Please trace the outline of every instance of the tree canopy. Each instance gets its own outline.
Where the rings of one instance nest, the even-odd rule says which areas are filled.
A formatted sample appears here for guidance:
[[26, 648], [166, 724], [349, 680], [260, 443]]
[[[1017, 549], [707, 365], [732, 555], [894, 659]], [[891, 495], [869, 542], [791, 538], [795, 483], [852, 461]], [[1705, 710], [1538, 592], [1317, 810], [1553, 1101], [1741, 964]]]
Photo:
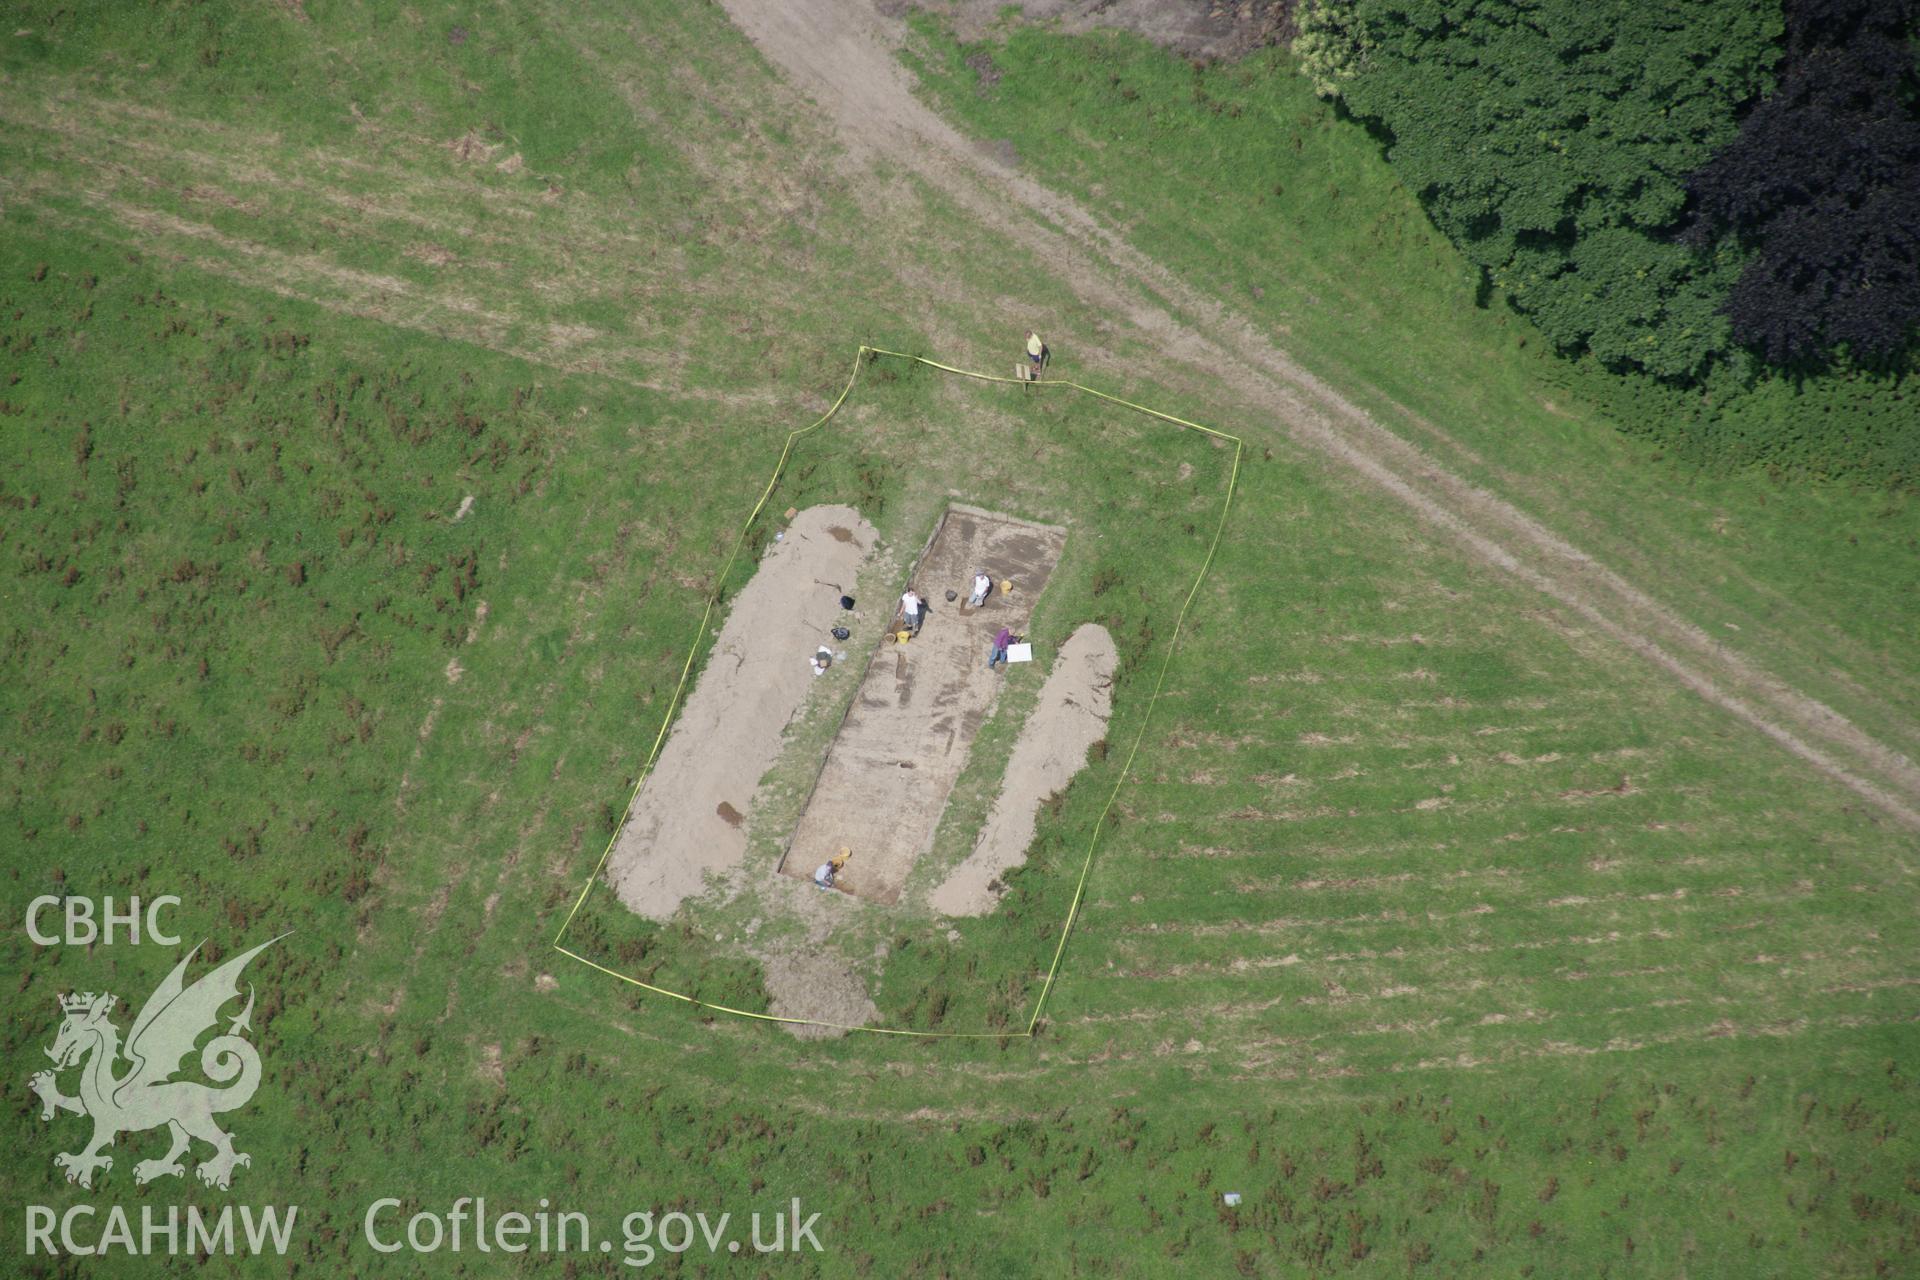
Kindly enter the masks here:
[[1771, 365], [1804, 367], [1833, 360], [1896, 367], [1910, 357], [1920, 309], [1920, 99], [1913, 38], [1920, 0], [1786, 0], [1785, 7], [1751, 0], [1677, 0], [1652, 6], [1620, 0], [1302, 0], [1295, 51], [1317, 90], [1383, 131], [1393, 166], [1455, 245], [1565, 352], [1590, 353], [1610, 367], [1695, 385], [1715, 365], [1740, 364], [1742, 346]]
[[1920, 314], [1920, 120], [1911, 34], [1920, 5], [1913, 0], [1792, 0], [1786, 8], [1786, 57], [1778, 88], [1747, 117], [1735, 139], [1692, 176], [1689, 186], [1702, 216], [1690, 239], [1700, 245], [1729, 232], [1750, 252], [1725, 306], [1734, 338], [1775, 364], [1816, 364], [1840, 350], [1861, 363], [1887, 362], [1905, 350]]
[[1355, 114], [1374, 120], [1390, 134], [1389, 158], [1441, 229], [1564, 350], [1589, 350], [1613, 366], [1636, 366], [1667, 377], [1692, 376], [1729, 343], [1729, 323], [1718, 309], [1743, 265], [1736, 245], [1703, 252], [1678, 237], [1688, 218], [1687, 176], [1737, 135], [1737, 109], [1763, 92], [1779, 55], [1780, 13], [1746, 0], [1688, 0], [1652, 5], [1602, 0], [1358, 0], [1346, 8], [1322, 2], [1307, 29], [1331, 24], [1330, 9], [1361, 32], [1344, 40], [1362, 64], [1323, 74]]

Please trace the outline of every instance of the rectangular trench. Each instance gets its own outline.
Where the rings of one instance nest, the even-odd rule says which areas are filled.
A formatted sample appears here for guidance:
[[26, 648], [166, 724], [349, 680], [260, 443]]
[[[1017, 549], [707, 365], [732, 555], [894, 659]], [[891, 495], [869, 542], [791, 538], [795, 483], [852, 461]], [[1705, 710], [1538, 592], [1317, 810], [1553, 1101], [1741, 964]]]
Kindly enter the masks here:
[[[919, 636], [901, 647], [884, 636], [870, 659], [855, 698], [824, 759], [817, 781], [777, 870], [805, 880], [844, 846], [853, 851], [838, 887], [874, 902], [896, 903], [915, 863], [929, 848], [947, 800], [1005, 677], [1005, 669], [987, 671], [991, 639], [1002, 626], [1024, 635], [1033, 609], [1064, 547], [1065, 530], [959, 505], [948, 506], [909, 582], [930, 602], [929, 614]], [[965, 607], [974, 569], [984, 569], [997, 585], [994, 593], [979, 610]], [[1002, 580], [1014, 583], [1010, 595], [997, 590]], [[949, 589], [960, 595], [953, 603], [944, 598]]]

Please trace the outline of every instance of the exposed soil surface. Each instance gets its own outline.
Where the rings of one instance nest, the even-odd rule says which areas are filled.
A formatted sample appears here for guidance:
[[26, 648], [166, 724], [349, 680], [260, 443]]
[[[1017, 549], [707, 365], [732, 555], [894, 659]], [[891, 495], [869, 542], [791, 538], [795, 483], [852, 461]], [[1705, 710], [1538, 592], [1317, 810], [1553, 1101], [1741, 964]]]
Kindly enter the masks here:
[[[626, 906], [654, 920], [668, 920], [685, 899], [701, 892], [707, 875], [737, 867], [749, 846], [742, 815], [749, 813], [759, 781], [776, 760], [783, 734], [815, 682], [808, 659], [838, 619], [842, 583], [850, 587], [876, 540], [875, 531], [851, 507], [822, 505], [800, 512], [734, 601], [707, 666], [680, 710], [666, 745], [635, 801], [608, 863], [607, 876]], [[845, 678], [838, 669], [819, 679]]]
[[[991, 640], [1002, 626], [1021, 633], [1064, 545], [1064, 530], [957, 506], [949, 507], [911, 581], [932, 606], [919, 636], [900, 646], [883, 638], [827, 757], [780, 869], [786, 875], [807, 879], [844, 846], [853, 852], [838, 881], [841, 889], [881, 903], [895, 903], [915, 861], [928, 847], [975, 736], [1006, 677], [1005, 668], [987, 671]], [[994, 593], [979, 609], [967, 609], [964, 594], [976, 568], [1015, 586], [1011, 594]], [[957, 604], [943, 600], [949, 587], [963, 593]]]
[[1064, 789], [1085, 765], [1089, 749], [1104, 737], [1111, 710], [1111, 688], [1118, 659], [1114, 642], [1104, 627], [1091, 623], [1078, 628], [1059, 650], [1036, 706], [1026, 722], [1009, 757], [1001, 791], [971, 853], [930, 896], [931, 906], [947, 916], [987, 915], [998, 901], [1003, 873], [1023, 863], [1035, 833], [1039, 807], [1049, 797]]
[[801, 947], [759, 955], [772, 1013], [781, 1017], [800, 1018], [819, 1025], [790, 1025], [786, 1028], [799, 1039], [831, 1038], [844, 1034], [841, 1028], [866, 1026], [878, 1019], [878, 1010], [861, 981], [839, 953], [829, 948]]

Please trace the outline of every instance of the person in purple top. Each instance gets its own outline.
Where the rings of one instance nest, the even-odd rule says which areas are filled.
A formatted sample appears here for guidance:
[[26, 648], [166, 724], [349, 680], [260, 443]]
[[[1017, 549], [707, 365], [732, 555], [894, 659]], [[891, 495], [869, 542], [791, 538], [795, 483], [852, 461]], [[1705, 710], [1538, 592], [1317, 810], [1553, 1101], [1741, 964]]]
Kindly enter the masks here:
[[996, 664], [1008, 662], [1008, 648], [1012, 640], [1012, 635], [1008, 628], [1002, 627], [997, 633], [993, 640], [989, 663], [989, 671], [993, 670]]

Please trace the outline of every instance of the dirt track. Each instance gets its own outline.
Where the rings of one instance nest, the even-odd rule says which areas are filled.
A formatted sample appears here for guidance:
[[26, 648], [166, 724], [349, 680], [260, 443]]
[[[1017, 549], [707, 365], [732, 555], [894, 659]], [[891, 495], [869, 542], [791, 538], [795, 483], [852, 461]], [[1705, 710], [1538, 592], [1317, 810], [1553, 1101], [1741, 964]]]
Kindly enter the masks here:
[[[1452, 473], [1295, 363], [1263, 330], [1142, 254], [1073, 201], [998, 163], [913, 96], [907, 74], [890, 51], [905, 29], [867, 0], [721, 0], [729, 15], [773, 63], [832, 118], [855, 161], [879, 160], [919, 175], [973, 214], [994, 225], [1017, 224], [1083, 299], [1130, 320], [1155, 338], [1170, 359], [1201, 364], [1271, 413], [1271, 430], [1336, 462], [1367, 484], [1399, 501], [1477, 560], [1511, 575], [1564, 606], [1677, 681], [1904, 823], [1920, 830], [1920, 767], [1841, 715], [1718, 644], [1710, 635], [1519, 508]], [[1178, 317], [1154, 301], [1157, 296], [1180, 310]], [[1422, 424], [1443, 439], [1443, 425]]]

